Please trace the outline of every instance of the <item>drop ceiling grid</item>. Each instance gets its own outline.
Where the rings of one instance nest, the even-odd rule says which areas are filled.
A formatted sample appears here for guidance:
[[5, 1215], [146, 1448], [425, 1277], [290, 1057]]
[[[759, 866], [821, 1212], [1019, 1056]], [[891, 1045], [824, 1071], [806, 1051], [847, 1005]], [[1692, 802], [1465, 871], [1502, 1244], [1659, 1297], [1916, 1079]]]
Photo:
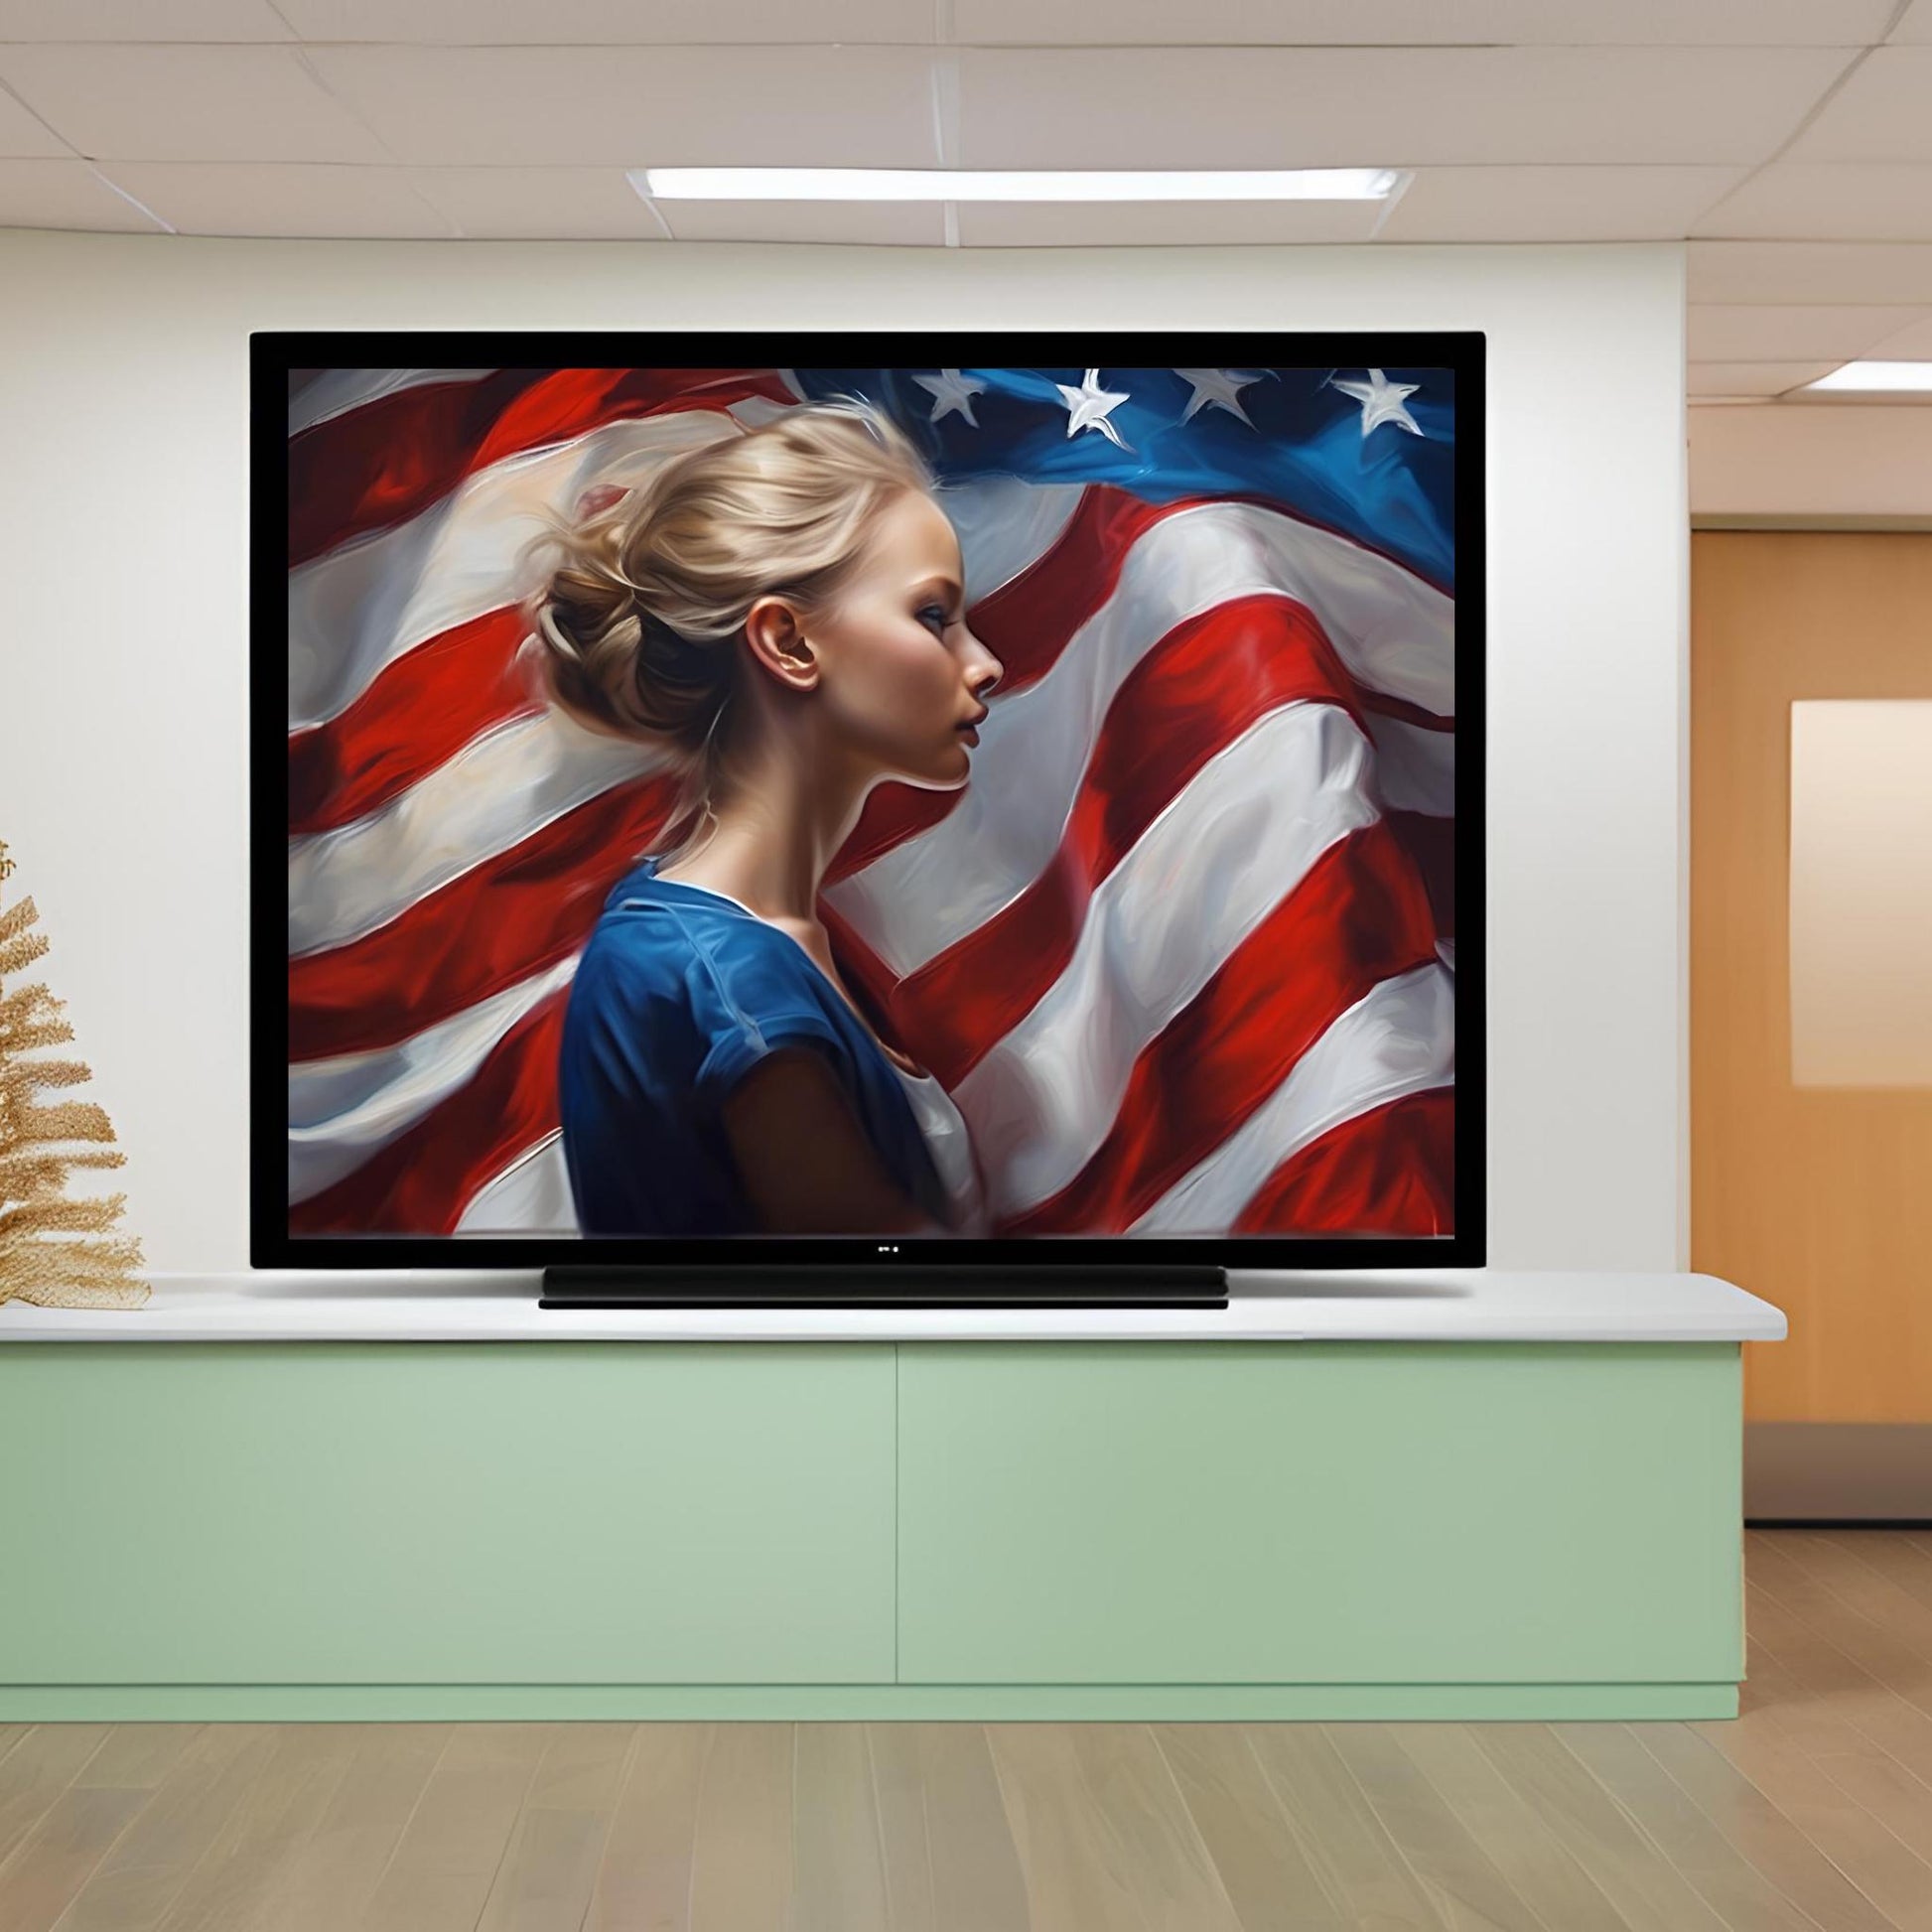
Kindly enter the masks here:
[[[660, 239], [812, 241], [967, 247], [1202, 243], [1635, 241], [1689, 237], [1691, 393], [1774, 395], [1849, 354], [1932, 355], [1932, 0], [1276, 0], [1262, 13], [1247, 0], [0, 0], [0, 224], [242, 234]], [[682, 204], [646, 208], [622, 170], [652, 164], [1032, 167], [1400, 166], [1414, 174], [1393, 207], [1314, 204], [1174, 206]]]

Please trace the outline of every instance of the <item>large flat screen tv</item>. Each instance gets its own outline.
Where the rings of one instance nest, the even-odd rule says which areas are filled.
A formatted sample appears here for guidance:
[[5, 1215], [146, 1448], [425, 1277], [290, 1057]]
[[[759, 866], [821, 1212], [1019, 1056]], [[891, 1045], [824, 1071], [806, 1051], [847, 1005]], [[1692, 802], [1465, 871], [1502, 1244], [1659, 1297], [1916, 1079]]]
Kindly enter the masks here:
[[1479, 334], [984, 333], [257, 334], [252, 342], [253, 1259], [258, 1267], [546, 1268], [556, 1295], [800, 1300], [1179, 1297], [1222, 1290], [1222, 1270], [1476, 1265], [1483, 1257], [1482, 915], [1483, 351]]

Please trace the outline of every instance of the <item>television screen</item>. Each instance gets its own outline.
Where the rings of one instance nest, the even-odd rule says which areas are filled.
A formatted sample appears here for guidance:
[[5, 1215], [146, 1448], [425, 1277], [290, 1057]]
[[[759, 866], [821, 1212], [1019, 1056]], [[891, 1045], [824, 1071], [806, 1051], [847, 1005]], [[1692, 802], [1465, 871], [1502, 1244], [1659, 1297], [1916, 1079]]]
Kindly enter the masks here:
[[1480, 1260], [1481, 340], [1479, 336], [1194, 337], [259, 336], [255, 338], [256, 1261], [261, 1264], [871, 1252], [1211, 1252], [1231, 1264]]

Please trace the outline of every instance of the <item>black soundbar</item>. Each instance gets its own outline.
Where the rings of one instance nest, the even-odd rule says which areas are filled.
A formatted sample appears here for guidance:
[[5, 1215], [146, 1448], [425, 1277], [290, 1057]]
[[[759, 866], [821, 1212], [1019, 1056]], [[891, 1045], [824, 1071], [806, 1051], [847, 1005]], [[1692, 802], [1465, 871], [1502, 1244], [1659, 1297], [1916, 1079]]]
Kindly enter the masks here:
[[543, 1309], [883, 1307], [1122, 1307], [1226, 1308], [1228, 1293], [1226, 1270], [1215, 1265], [889, 1265], [885, 1267], [800, 1265], [728, 1265], [713, 1268], [557, 1266], [544, 1270], [539, 1305]]

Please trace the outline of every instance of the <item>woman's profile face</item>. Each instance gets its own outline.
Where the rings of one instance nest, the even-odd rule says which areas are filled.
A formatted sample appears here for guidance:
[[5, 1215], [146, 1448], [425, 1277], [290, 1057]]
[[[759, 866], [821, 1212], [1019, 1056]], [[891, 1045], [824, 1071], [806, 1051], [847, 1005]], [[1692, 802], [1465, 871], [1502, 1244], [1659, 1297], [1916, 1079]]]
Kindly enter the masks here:
[[1002, 665], [966, 625], [960, 546], [949, 520], [929, 494], [907, 490], [878, 513], [862, 564], [834, 605], [807, 627], [820, 665], [818, 700], [834, 733], [857, 757], [887, 775], [930, 788], [955, 789], [967, 783], [974, 725], [985, 717], [984, 696], [1001, 675]]

